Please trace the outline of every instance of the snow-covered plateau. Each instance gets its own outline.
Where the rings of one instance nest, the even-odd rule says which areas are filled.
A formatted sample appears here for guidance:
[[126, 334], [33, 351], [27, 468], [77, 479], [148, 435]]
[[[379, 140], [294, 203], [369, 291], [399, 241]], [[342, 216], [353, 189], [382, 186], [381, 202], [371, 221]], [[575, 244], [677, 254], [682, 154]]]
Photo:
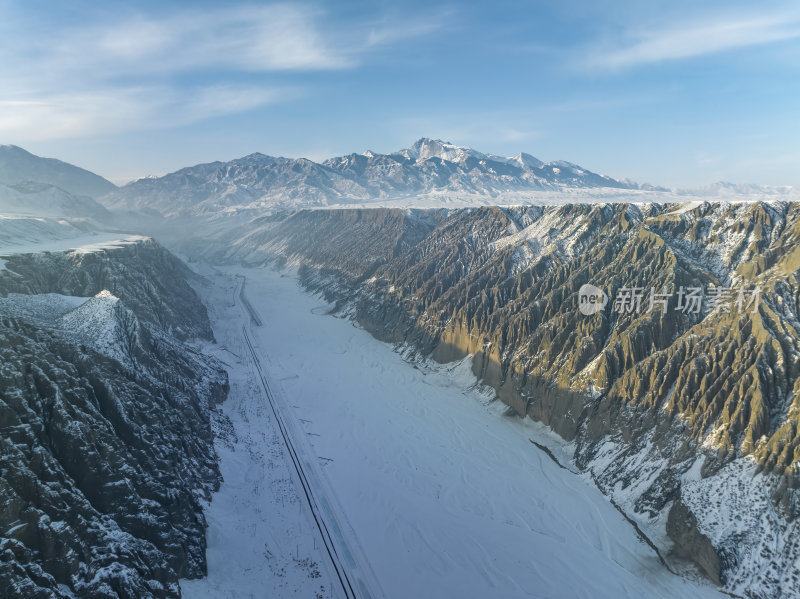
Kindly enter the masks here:
[[143, 236], [128, 234], [117, 231], [110, 231], [97, 227], [96, 223], [82, 219], [50, 218], [4, 214], [0, 213], [0, 257], [16, 254], [24, 254], [71, 251], [84, 253], [116, 247], [137, 242], [147, 238]]

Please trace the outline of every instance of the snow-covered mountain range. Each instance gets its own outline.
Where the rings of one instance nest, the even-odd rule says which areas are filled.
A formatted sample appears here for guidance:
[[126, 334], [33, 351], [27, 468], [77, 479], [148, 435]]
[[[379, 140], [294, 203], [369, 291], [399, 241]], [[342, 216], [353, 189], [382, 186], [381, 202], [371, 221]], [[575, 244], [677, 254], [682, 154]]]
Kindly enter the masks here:
[[32, 181], [57, 187], [73, 195], [80, 196], [98, 197], [111, 192], [117, 188], [114, 184], [94, 173], [57, 159], [39, 157], [17, 146], [11, 145], [0, 145], [0, 184], [13, 185]]
[[161, 177], [140, 179], [113, 191], [100, 200], [106, 207], [125, 210], [154, 211], [164, 216], [205, 215], [234, 211], [318, 207], [367, 203], [373, 205], [433, 194], [457, 195], [463, 198], [496, 198], [507, 193], [539, 191], [557, 192], [568, 189], [608, 188], [618, 190], [639, 189], [638, 185], [597, 174], [572, 163], [561, 161], [545, 163], [523, 152], [507, 159], [438, 140], [422, 138], [408, 148], [382, 155], [371, 151], [332, 158], [319, 163], [303, 158], [277, 158], [257, 153], [227, 162], [216, 162], [188, 167]]
[[383, 155], [369, 150], [317, 162], [304, 158], [275, 157], [257, 153], [228, 161], [219, 161], [190, 166], [162, 176], [142, 178], [120, 187], [94, 174], [55, 159], [41, 158], [15, 146], [0, 146], [0, 211], [18, 214], [44, 211], [50, 216], [77, 216], [103, 218], [103, 207], [147, 217], [198, 217], [210, 221], [237, 216], [246, 219], [280, 210], [333, 207], [386, 207], [409, 208], [466, 207], [484, 205], [555, 204], [582, 202], [663, 202], [713, 199], [732, 200], [800, 199], [794, 188], [720, 182], [697, 189], [671, 189], [602, 175], [573, 163], [561, 160], [546, 162], [523, 152], [507, 158], [431, 138], [422, 138], [409, 147]]
[[114, 184], [91, 172], [56, 159], [40, 157], [14, 145], [0, 145], [0, 213], [8, 214], [55, 217], [80, 217], [107, 220], [109, 216], [107, 210], [93, 199], [117, 189]]
[[[214, 405], [227, 395], [227, 377], [220, 363], [192, 349], [197, 339], [212, 339], [206, 309], [187, 282], [192, 275], [182, 262], [152, 240], [142, 238], [98, 245], [67, 239], [61, 250], [51, 243], [19, 252], [7, 246], [0, 235], [0, 251], [11, 253], [0, 260], [0, 479], [0, 596], [11, 598], [46, 597], [65, 599], [80, 597], [179, 597], [178, 577], [205, 575], [205, 523], [201, 501], [221, 484], [210, 424]], [[37, 232], [28, 227], [25, 237], [30, 244]], [[26, 226], [12, 220], [12, 227], [21, 233]]]
[[75, 217], [94, 218], [100, 220], [106, 220], [110, 218], [109, 211], [91, 197], [72, 194], [59, 187], [49, 184], [30, 181], [9, 185], [0, 183], [0, 213], [19, 215], [58, 217]]

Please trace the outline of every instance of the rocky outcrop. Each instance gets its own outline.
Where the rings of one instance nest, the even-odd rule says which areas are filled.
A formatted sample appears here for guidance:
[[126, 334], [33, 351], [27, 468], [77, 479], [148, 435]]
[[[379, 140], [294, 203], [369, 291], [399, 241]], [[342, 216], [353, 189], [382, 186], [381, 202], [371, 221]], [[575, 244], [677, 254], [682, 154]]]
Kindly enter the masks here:
[[711, 580], [720, 585], [724, 583], [724, 572], [719, 555], [708, 537], [698, 531], [697, 520], [689, 508], [678, 499], [673, 504], [669, 511], [666, 527], [669, 535], [675, 544], [675, 551], [677, 555], [691, 559], [697, 563], [703, 571]]

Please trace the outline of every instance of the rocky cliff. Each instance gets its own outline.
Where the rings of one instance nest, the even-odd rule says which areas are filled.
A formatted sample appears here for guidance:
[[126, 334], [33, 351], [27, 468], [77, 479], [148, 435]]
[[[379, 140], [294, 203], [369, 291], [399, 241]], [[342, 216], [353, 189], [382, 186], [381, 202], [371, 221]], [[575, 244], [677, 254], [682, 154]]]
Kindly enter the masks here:
[[220, 483], [210, 425], [210, 409], [228, 393], [225, 370], [196, 350], [195, 341], [212, 338], [205, 309], [186, 281], [192, 275], [180, 261], [149, 239], [114, 247], [6, 256], [0, 274], [0, 560], [0, 597], [177, 597], [179, 577], [197, 577], [205, 574], [205, 523], [201, 503]]

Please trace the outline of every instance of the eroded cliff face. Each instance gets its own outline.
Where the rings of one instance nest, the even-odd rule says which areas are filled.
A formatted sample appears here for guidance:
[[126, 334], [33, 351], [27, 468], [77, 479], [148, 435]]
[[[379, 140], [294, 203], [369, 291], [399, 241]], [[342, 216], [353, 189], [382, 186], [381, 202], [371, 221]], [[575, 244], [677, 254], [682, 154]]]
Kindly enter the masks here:
[[[692, 559], [713, 579], [733, 592], [772, 597], [797, 595], [800, 575], [797, 518], [800, 513], [800, 323], [798, 302], [800, 289], [800, 207], [792, 203], [706, 204], [694, 205], [583, 205], [421, 212], [353, 211], [351, 215], [308, 212], [272, 217], [268, 228], [261, 225], [257, 244], [247, 235], [234, 240], [224, 259], [269, 260], [300, 266], [304, 285], [327, 295], [381, 340], [409, 345], [437, 360], [448, 361], [472, 354], [475, 374], [496, 389], [499, 398], [519, 413], [544, 422], [575, 446], [575, 463], [678, 555]], [[602, 311], [587, 317], [578, 308], [578, 291], [587, 282], [603, 289], [611, 299]], [[707, 297], [698, 312], [679, 309], [677, 290], [700, 287]], [[630, 288], [643, 290], [639, 309], [623, 310], [616, 300]], [[713, 308], [708, 300], [714, 288], [728, 288], [726, 301]], [[650, 290], [668, 294], [667, 304], [650, 304]]]
[[179, 260], [150, 240], [109, 249], [10, 256], [0, 272], [0, 473], [0, 594], [4, 597], [179, 597], [178, 577], [198, 577], [205, 574], [205, 523], [201, 503], [220, 483], [210, 424], [210, 410], [227, 395], [227, 377], [220, 365], [198, 352], [192, 341], [212, 337], [205, 308], [187, 283], [189, 272]]

